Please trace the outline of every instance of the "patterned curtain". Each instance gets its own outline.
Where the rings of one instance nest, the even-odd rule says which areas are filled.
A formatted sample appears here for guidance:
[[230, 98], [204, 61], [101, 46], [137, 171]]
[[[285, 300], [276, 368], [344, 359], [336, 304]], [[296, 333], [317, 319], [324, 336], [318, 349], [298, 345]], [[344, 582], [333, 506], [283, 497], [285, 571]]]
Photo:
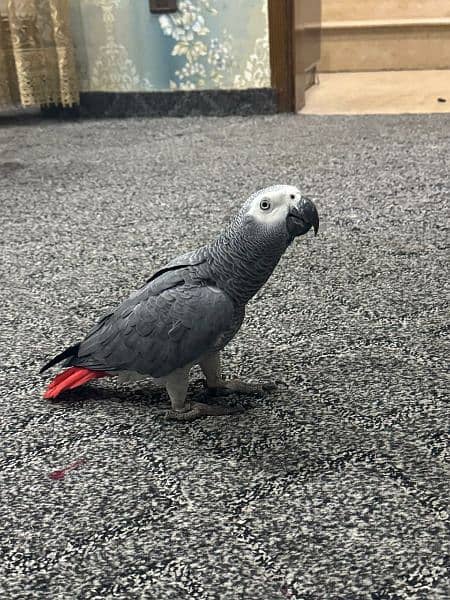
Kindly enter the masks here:
[[68, 0], [0, 0], [0, 106], [19, 104], [23, 106], [56, 105], [70, 106], [79, 103], [79, 89], [77, 80], [73, 45], [69, 29], [68, 12]]

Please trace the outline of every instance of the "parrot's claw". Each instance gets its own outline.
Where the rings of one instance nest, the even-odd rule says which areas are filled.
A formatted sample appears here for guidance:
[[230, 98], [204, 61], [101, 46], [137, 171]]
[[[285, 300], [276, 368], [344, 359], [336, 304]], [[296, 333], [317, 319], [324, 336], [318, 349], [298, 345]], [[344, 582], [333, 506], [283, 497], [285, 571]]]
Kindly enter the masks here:
[[212, 395], [229, 394], [233, 393], [254, 394], [262, 393], [275, 390], [277, 388], [277, 384], [272, 382], [253, 384], [255, 383], [248, 383], [235, 379], [230, 380], [223, 380], [214, 386], [206, 386], [208, 390]]
[[187, 410], [183, 411], [172, 409], [166, 412], [166, 418], [170, 420], [175, 420], [187, 422], [194, 421], [194, 420], [208, 416], [219, 416], [236, 414], [242, 412], [242, 408], [238, 407], [227, 407], [219, 405], [213, 405], [197, 402], [191, 402], [186, 407]]

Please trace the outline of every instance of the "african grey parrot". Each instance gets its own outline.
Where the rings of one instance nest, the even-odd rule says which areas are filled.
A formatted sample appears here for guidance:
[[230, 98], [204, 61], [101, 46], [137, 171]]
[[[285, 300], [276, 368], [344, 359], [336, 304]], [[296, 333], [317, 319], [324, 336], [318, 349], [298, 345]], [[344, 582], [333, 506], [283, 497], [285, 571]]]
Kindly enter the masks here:
[[235, 217], [212, 243], [176, 258], [156, 273], [138, 290], [94, 326], [84, 340], [68, 348], [45, 365], [40, 373], [65, 359], [64, 366], [70, 367], [55, 377], [44, 394], [44, 398], [56, 398], [63, 390], [76, 388], [94, 378], [115, 375], [126, 377], [151, 376], [165, 385], [171, 402], [170, 417], [181, 420], [191, 420], [199, 416], [230, 414], [233, 409], [196, 402], [186, 402], [189, 373], [192, 366], [199, 363], [209, 388], [225, 388], [235, 391], [261, 391], [265, 386], [221, 379], [220, 352], [238, 332], [243, 322], [246, 304], [267, 281], [284, 252], [295, 238], [306, 233], [313, 227], [316, 234], [320, 225], [316, 206], [295, 187], [287, 185], [276, 185], [259, 191], [249, 197]]

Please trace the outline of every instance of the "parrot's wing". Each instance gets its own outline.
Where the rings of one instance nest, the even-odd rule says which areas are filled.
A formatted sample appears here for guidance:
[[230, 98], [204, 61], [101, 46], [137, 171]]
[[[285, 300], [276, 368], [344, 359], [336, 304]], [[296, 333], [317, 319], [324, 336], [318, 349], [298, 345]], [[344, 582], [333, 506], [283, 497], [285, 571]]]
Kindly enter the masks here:
[[197, 265], [205, 261], [208, 253], [206, 245], [195, 250], [188, 252], [178, 256], [165, 265], [165, 268], [170, 268], [191, 265], [189, 266]]
[[180, 255], [168, 263], [162, 268], [153, 274], [147, 281], [141, 290], [145, 288], [147, 284], [157, 279], [161, 279], [161, 276], [170, 271], [174, 271], [186, 268], [190, 266], [196, 266], [206, 262], [205, 247], [201, 247], [195, 251], [191, 251], [182, 255]]
[[204, 355], [225, 345], [238, 329], [243, 316], [237, 313], [231, 298], [213, 285], [200, 285], [185, 281], [186, 269], [165, 272], [119, 306], [116, 311], [102, 320], [81, 344], [78, 353], [71, 364], [107, 371], [129, 370], [151, 375], [155, 377], [162, 377], [176, 369], [197, 361]]
[[[198, 250], [186, 253], [175, 258], [153, 274], [145, 283], [142, 287], [131, 293], [130, 297], [119, 306], [120, 309], [130, 305], [134, 305], [138, 298], [147, 296], [148, 294], [155, 295], [164, 290], [178, 285], [185, 280], [185, 269], [192, 266], [200, 265], [206, 261], [203, 252], [203, 247]], [[106, 321], [112, 318], [118, 310], [107, 313], [103, 316], [90, 331], [86, 339], [90, 338], [94, 334], [104, 326]]]
[[146, 298], [149, 294], [155, 296], [160, 292], [183, 283], [187, 268], [200, 265], [206, 262], [207, 255], [206, 247], [202, 247], [197, 250], [178, 256], [152, 275], [141, 288], [136, 291], [115, 310], [104, 315], [94, 326], [88, 334], [84, 342], [74, 344], [53, 358], [40, 369], [41, 373], [58, 363], [64, 361], [62, 366], [81, 365], [82, 361], [78, 359], [80, 349], [83, 344], [82, 352], [87, 352], [92, 350], [98, 340], [97, 334], [101, 337], [106, 335], [120, 314], [124, 317], [127, 310], [137, 305], [142, 298]]

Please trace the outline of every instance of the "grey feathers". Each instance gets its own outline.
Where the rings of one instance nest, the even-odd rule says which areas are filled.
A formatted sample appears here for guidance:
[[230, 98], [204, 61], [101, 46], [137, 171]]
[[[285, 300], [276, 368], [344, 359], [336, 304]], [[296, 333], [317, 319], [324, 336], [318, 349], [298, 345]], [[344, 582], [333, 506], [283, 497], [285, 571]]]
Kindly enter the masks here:
[[80, 346], [77, 357], [70, 361], [73, 365], [112, 372], [122, 370], [135, 371], [155, 377], [162, 377], [177, 369], [195, 361], [204, 354], [220, 349], [237, 331], [242, 321], [243, 311], [237, 309], [227, 294], [217, 288], [195, 282], [196, 266], [162, 273], [125, 301], [90, 332]]

